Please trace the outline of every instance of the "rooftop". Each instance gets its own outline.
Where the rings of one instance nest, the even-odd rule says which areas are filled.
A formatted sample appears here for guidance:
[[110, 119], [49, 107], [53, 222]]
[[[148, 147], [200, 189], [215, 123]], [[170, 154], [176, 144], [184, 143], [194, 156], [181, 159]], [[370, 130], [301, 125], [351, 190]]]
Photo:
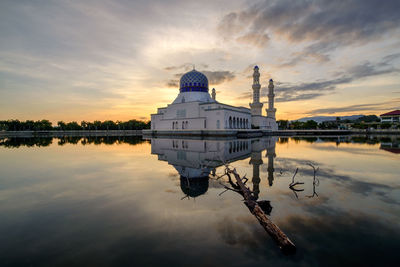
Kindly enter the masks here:
[[400, 110], [395, 110], [393, 111], [379, 115], [382, 116], [389, 116], [396, 115], [400, 115]]

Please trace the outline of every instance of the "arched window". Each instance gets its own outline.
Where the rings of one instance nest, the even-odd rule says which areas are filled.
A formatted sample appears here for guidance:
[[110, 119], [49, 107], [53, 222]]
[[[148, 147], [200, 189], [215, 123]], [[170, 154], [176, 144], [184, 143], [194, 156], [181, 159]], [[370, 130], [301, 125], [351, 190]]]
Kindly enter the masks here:
[[243, 122], [241, 117], [240, 119], [240, 127], [238, 128], [243, 128]]
[[220, 129], [220, 120], [217, 120], [216, 125], [217, 129]]
[[186, 128], [184, 127], [185, 125], [184, 126], [184, 121], [182, 121], [182, 129]]
[[172, 129], [174, 129], [175, 123], [176, 122], [172, 122]]
[[233, 126], [232, 125], [232, 117], [229, 117], [229, 127], [231, 130]]
[[188, 122], [187, 120], [185, 124], [187, 125], [185, 125], [185, 129], [188, 129]]

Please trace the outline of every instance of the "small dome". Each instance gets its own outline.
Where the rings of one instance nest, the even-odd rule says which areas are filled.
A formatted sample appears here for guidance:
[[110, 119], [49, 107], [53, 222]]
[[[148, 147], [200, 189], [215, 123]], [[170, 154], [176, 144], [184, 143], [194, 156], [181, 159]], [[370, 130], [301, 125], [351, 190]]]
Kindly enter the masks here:
[[259, 69], [259, 67], [257, 65], [253, 68], [255, 69]]
[[202, 73], [195, 70], [186, 73], [181, 77], [180, 82], [180, 92], [189, 92], [193, 91], [198, 92], [208, 92], [208, 80], [206, 76]]

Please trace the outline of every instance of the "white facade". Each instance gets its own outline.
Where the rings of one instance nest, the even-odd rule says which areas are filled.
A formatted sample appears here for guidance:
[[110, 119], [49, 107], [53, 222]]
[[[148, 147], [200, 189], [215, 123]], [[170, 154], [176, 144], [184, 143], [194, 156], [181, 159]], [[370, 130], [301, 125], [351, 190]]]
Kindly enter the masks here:
[[[276, 130], [277, 128], [275, 117], [265, 117], [261, 115], [261, 111], [262, 103], [259, 103], [259, 87], [252, 85], [258, 89], [253, 92], [258, 95], [252, 98], [257, 100], [257, 103], [251, 103], [252, 110], [244, 107], [235, 107], [215, 101], [216, 95], [214, 89], [211, 97], [208, 91], [208, 81], [205, 75], [199, 72], [192, 70], [182, 76], [180, 83], [180, 92], [174, 101], [166, 107], [158, 109], [157, 113], [151, 115], [151, 130], [171, 130], [175, 131], [190, 130], [216, 130], [239, 129], [250, 129], [254, 127], [262, 129]], [[257, 114], [254, 113], [253, 108], [257, 108]], [[258, 67], [256, 66], [254, 71], [258, 73]], [[253, 76], [258, 78], [260, 74]]]

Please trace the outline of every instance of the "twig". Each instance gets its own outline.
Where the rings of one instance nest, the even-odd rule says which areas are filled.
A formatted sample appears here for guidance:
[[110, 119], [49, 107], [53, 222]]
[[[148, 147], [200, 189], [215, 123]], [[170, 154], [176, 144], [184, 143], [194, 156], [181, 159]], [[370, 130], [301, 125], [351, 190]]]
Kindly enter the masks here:
[[319, 186], [319, 180], [320, 179], [316, 178], [316, 174], [319, 169], [319, 167], [315, 168], [311, 163], [306, 164], [310, 166], [313, 168], [313, 194], [306, 197], [311, 198], [315, 196], [319, 197], [318, 196], [318, 194], [316, 192], [316, 186]]

